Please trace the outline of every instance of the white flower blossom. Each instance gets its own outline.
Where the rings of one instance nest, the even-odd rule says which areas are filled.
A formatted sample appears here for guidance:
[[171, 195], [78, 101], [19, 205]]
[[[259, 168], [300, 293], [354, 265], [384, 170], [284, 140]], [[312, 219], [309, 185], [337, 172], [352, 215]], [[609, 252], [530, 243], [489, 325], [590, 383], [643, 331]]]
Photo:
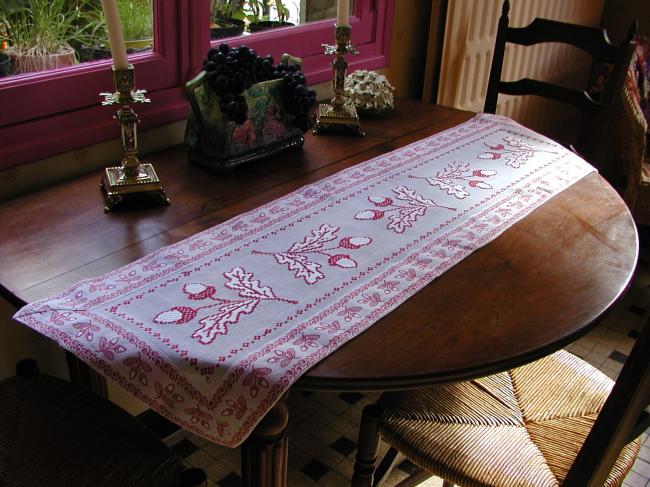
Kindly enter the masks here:
[[380, 75], [373, 71], [363, 70], [358, 70], [346, 76], [345, 85], [345, 95], [350, 102], [358, 109], [363, 110], [377, 110], [381, 111], [394, 108], [394, 88], [384, 75]]

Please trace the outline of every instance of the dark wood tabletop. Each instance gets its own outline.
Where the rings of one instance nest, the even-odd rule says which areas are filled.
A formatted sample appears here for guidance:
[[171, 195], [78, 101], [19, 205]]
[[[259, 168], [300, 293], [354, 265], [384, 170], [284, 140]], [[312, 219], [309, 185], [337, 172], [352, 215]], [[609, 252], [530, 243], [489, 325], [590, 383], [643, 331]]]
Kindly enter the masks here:
[[[455, 266], [370, 328], [311, 369], [299, 380], [298, 387], [314, 389], [358, 390], [404, 388], [486, 374], [532, 360], [557, 349], [582, 335], [605, 313], [628, 286], [636, 264], [638, 244], [634, 223], [622, 200], [602, 178], [595, 173], [584, 178]], [[80, 279], [94, 277], [124, 265], [164, 245], [169, 245], [345, 168], [471, 119], [472, 113], [401, 99], [394, 112], [365, 121], [366, 138], [307, 134], [304, 147], [248, 166], [227, 175], [217, 175], [188, 163], [185, 147], [178, 146], [141, 159], [154, 164], [172, 204], [168, 207], [147, 207], [105, 214], [99, 186], [100, 171], [30, 194], [0, 203], [0, 243], [0, 282], [2, 295], [16, 306], [61, 292]]]

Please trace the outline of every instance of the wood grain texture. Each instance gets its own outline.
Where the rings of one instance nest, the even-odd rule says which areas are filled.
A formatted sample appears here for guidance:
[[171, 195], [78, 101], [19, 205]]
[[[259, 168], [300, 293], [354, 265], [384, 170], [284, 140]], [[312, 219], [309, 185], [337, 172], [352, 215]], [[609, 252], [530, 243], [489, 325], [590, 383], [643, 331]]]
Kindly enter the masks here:
[[[499, 371], [551, 352], [581, 335], [608, 309], [629, 283], [636, 262], [638, 242], [634, 224], [622, 200], [603, 179], [593, 173], [538, 209], [493, 242], [473, 254], [305, 374], [296, 386], [313, 389], [362, 390], [412, 387]], [[307, 135], [304, 150], [286, 153], [222, 177], [188, 164], [184, 147], [177, 147], [151, 156], [173, 206], [166, 208], [147, 208], [104, 214], [97, 173], [0, 204], [0, 219], [5, 223], [0, 230], [0, 294], [18, 305], [60, 293], [76, 281], [114, 270], [163, 246], [178, 241], [343, 169], [471, 119], [472, 113], [400, 99], [395, 112], [365, 122], [366, 138]]]
[[636, 230], [627, 209], [611, 186], [596, 174], [592, 173], [533, 212], [488, 245], [473, 253], [364, 332], [361, 338], [350, 341], [301, 377], [301, 386], [311, 388], [342, 388], [341, 376], [345, 376], [345, 387], [352, 389], [400, 389], [444, 381], [465, 379], [507, 369], [545, 355], [573, 341], [586, 332], [608, 310], [629, 284], [637, 258], [638, 246]]

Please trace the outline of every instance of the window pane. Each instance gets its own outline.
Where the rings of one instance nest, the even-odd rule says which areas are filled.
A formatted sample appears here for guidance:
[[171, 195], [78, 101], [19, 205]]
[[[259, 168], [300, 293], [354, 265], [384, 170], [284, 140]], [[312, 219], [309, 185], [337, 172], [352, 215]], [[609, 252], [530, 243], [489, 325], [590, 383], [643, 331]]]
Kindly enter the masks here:
[[278, 27], [292, 26], [335, 17], [337, 0], [211, 0], [211, 38], [215, 39], [250, 34]]
[[302, 0], [301, 4], [304, 4], [303, 20], [308, 22], [313, 21], [336, 17], [336, 0]]
[[[110, 58], [111, 54], [100, 0], [0, 0], [0, 76], [49, 70], [89, 61]], [[127, 47], [129, 53], [149, 51], [153, 49], [153, 19], [152, 0], [117, 0]]]

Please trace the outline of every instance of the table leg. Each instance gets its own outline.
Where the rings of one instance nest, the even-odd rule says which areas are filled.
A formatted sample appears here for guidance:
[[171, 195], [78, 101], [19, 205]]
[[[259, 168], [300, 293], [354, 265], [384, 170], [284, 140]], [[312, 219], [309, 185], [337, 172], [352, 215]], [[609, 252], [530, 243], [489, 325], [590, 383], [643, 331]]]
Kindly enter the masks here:
[[99, 396], [104, 398], [108, 398], [106, 379], [89, 366], [84, 362], [71, 353], [66, 351], [66, 359], [70, 376], [70, 382], [93, 392]]
[[286, 433], [289, 413], [286, 401], [287, 395], [286, 393], [267, 414], [244, 443], [241, 448], [241, 462], [243, 482], [243, 487], [285, 487], [287, 478], [288, 440]]

